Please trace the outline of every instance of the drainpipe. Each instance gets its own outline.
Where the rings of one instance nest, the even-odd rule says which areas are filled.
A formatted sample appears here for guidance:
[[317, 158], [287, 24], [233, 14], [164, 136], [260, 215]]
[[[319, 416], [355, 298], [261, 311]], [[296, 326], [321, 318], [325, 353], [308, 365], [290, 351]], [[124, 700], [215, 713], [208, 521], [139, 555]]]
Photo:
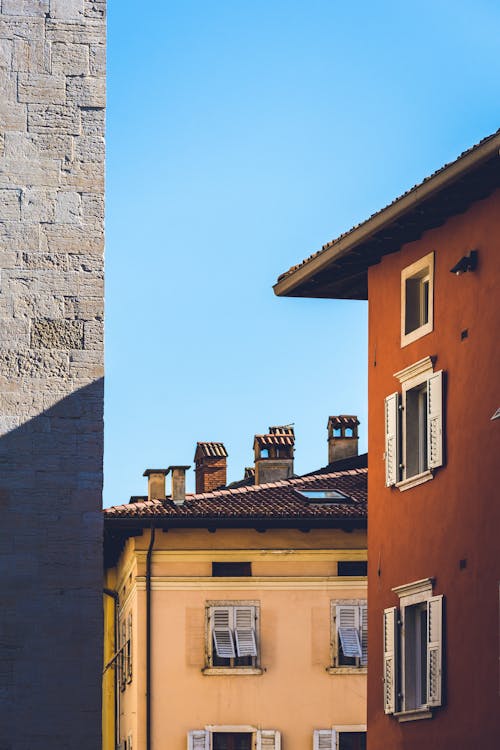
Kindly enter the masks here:
[[103, 593], [114, 599], [114, 650], [113, 664], [114, 684], [114, 703], [115, 725], [115, 747], [118, 747], [119, 743], [119, 701], [118, 684], [116, 664], [116, 660], [119, 637], [119, 625], [118, 621], [119, 613], [119, 596], [117, 591], [107, 588], [103, 588]]
[[150, 539], [146, 560], [146, 750], [151, 750], [151, 567], [153, 547], [155, 539], [155, 527], [151, 524]]

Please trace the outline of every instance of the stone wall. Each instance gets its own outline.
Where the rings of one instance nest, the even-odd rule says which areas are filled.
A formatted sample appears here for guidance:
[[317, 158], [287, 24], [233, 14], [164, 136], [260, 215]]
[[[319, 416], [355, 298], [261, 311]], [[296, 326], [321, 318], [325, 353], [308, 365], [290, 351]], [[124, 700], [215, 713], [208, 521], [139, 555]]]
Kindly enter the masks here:
[[89, 750], [100, 746], [102, 538], [101, 513], [103, 434], [103, 270], [105, 53], [105, 0], [0, 0], [0, 571], [0, 750]]

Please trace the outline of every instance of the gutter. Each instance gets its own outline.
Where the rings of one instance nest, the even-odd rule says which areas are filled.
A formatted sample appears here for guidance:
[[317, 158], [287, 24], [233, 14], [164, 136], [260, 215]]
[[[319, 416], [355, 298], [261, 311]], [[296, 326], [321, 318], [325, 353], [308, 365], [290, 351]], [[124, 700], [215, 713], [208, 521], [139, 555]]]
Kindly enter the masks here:
[[297, 269], [287, 274], [273, 286], [274, 293], [278, 296], [292, 295], [293, 291], [312, 277], [325, 269], [336, 260], [346, 255], [359, 245], [421, 203], [450, 185], [466, 174], [492, 158], [499, 155], [500, 143], [500, 134], [496, 133], [481, 144], [474, 147], [458, 158], [448, 166], [443, 167], [435, 174], [429, 177], [385, 208], [341, 236], [338, 240], [328, 244], [325, 249], [309, 260], [304, 261]]
[[151, 575], [152, 555], [155, 538], [155, 526], [151, 523], [150, 538], [146, 559], [146, 573], [145, 577], [146, 583], [146, 750], [151, 750], [151, 646], [152, 642], [151, 635]]

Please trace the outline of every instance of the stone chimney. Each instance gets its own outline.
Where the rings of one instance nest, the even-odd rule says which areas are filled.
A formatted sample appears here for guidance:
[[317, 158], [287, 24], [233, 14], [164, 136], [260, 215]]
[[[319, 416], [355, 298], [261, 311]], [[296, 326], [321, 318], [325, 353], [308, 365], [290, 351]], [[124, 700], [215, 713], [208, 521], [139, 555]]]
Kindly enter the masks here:
[[293, 425], [270, 427], [267, 435], [255, 435], [254, 440], [255, 470], [255, 485], [293, 477], [294, 445], [295, 439]]
[[329, 417], [327, 426], [328, 434], [328, 462], [331, 463], [358, 455], [358, 428], [359, 422], [356, 415], [339, 415]]
[[143, 476], [148, 476], [148, 500], [159, 499], [166, 499], [165, 484], [165, 478], [168, 472], [168, 469], [148, 469], [144, 471]]
[[171, 499], [175, 504], [180, 505], [184, 503], [186, 495], [186, 480], [185, 476], [186, 472], [190, 467], [189, 465], [173, 465], [168, 467], [167, 471], [171, 471], [172, 476], [171, 493]]
[[222, 442], [198, 442], [194, 456], [196, 481], [196, 493], [209, 492], [226, 486], [227, 480], [227, 452]]

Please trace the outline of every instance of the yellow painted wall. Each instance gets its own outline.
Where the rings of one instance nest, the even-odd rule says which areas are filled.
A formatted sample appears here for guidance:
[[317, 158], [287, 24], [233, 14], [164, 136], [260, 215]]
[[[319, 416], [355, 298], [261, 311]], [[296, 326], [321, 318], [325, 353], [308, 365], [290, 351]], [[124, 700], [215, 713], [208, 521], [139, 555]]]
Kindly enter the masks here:
[[[340, 725], [362, 725], [366, 723], [366, 674], [328, 674], [327, 669], [331, 664], [330, 629], [330, 602], [334, 599], [366, 599], [366, 578], [336, 578], [338, 560], [366, 559], [366, 535], [365, 531], [312, 530], [306, 534], [293, 530], [268, 531], [264, 534], [251, 530], [182, 530], [156, 531], [152, 568], [152, 749], [185, 750], [187, 731], [211, 725], [250, 725], [282, 731], [283, 750], [312, 748], [312, 730]], [[145, 693], [146, 613], [145, 570], [149, 531], [129, 541], [118, 564], [117, 577], [122, 614], [132, 609], [134, 626], [133, 643], [134, 674], [132, 683], [120, 695], [120, 738], [132, 737], [134, 750], [145, 749]], [[257, 600], [260, 604], [260, 662], [265, 671], [260, 675], [205, 675], [202, 671], [205, 666], [205, 605], [208, 600]], [[211, 578], [211, 561], [252, 561], [252, 578]]]

